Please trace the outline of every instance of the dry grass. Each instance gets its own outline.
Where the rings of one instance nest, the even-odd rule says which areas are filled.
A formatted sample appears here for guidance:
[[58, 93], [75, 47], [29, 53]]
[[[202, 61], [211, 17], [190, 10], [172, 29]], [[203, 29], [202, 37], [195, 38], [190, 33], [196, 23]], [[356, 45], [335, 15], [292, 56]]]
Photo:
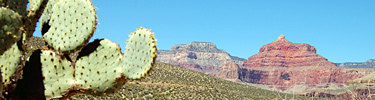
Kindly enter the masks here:
[[164, 63], [157, 62], [152, 71], [146, 78], [139, 80], [131, 80], [125, 84], [125, 86], [113, 95], [100, 97], [96, 97], [88, 95], [77, 95], [72, 97], [71, 99], [263, 99], [298, 99], [296, 100], [304, 99], [302, 100], [313, 99], [309, 97], [298, 96], [290, 94], [281, 93], [265, 90], [251, 86], [237, 83], [207, 75], [202, 73], [172, 65]]

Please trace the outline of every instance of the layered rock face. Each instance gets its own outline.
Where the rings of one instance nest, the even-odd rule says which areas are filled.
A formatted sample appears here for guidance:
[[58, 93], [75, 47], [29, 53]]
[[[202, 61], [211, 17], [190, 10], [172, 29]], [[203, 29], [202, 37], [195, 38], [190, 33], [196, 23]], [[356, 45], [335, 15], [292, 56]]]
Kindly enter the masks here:
[[285, 39], [285, 36], [281, 35], [277, 40], [269, 44], [265, 45], [260, 48], [259, 53], [253, 56], [249, 57], [247, 61], [244, 62], [243, 66], [247, 68], [253, 68], [265, 66], [282, 67], [296, 67], [307, 66], [328, 67], [336, 67], [335, 63], [330, 62], [325, 58], [317, 54], [316, 53], [316, 48], [308, 44], [300, 44], [292, 43]]
[[156, 60], [156, 61], [168, 63], [182, 67], [183, 67], [201, 72], [212, 75], [216, 76], [220, 73], [221, 67], [223, 64], [227, 63], [234, 62], [238, 64], [242, 64], [245, 59], [240, 58], [231, 56], [230, 54], [223, 50], [217, 49], [216, 45], [212, 43], [204, 42], [192, 42], [192, 43], [181, 45], [176, 45], [171, 48], [171, 50], [159, 50], [158, 52], [158, 56]]
[[219, 76], [220, 77], [226, 79], [238, 79], [239, 77], [239, 72], [238, 74], [239, 68], [239, 67], [237, 63], [232, 62], [230, 63], [223, 64], [222, 68], [221, 66], [221, 70]]
[[336, 67], [336, 64], [328, 61], [327, 59], [317, 54], [316, 53], [316, 48], [310, 45], [306, 44], [300, 44], [292, 43], [285, 39], [285, 36], [281, 35], [277, 40], [269, 44], [265, 45], [260, 48], [259, 53], [248, 58], [248, 60], [244, 62], [243, 67], [239, 69], [239, 78], [241, 81], [249, 83], [262, 84], [274, 87], [283, 91], [294, 85], [304, 85], [308, 86], [307, 90], [314, 88], [325, 88], [323, 87], [319, 87], [320, 84], [335, 83], [340, 84], [345, 83], [350, 80], [356, 79], [364, 76], [372, 72], [372, 69], [344, 69]]
[[314, 87], [314, 85], [317, 85], [331, 83], [336, 83], [340, 84], [345, 83], [348, 81], [356, 79], [364, 76], [373, 72], [373, 70], [365, 69], [352, 69], [330, 68], [319, 68], [315, 67], [303, 68], [280, 68], [264, 67], [265, 69], [243, 68], [242, 67], [239, 71], [239, 78], [244, 82], [251, 83], [268, 85], [276, 88], [282, 90], [287, 90], [290, 86], [303, 84], [309, 86], [313, 86], [309, 88], [320, 88], [318, 87]]

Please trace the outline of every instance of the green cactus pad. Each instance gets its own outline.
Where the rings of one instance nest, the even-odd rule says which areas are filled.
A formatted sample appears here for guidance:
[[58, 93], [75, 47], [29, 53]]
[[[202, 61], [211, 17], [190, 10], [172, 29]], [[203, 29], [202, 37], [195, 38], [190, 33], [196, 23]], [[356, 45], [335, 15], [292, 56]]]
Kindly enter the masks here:
[[44, 79], [45, 80], [43, 80], [45, 88], [45, 95], [47, 99], [54, 98], [61, 98], [67, 95], [68, 95], [69, 91], [70, 88], [75, 87], [76, 81], [75, 81], [73, 76], [74, 70], [69, 61], [63, 56], [58, 55], [56, 52], [49, 50], [42, 50], [41, 56], [40, 58], [42, 66], [42, 71]]
[[129, 39], [126, 43], [125, 51], [124, 56], [124, 63], [123, 67], [124, 71], [126, 77], [130, 79], [138, 79], [144, 77], [147, 73], [152, 67], [155, 61], [157, 54], [156, 44], [156, 40], [154, 38], [154, 34], [148, 29], [146, 29], [142, 27], [140, 27], [134, 32], [129, 35]]
[[18, 49], [17, 43], [14, 43], [10, 49], [5, 52], [4, 53], [4, 54], [0, 56], [0, 62], [1, 70], [2, 74], [1, 74], [3, 77], [2, 82], [5, 84], [3, 85], [7, 85], [11, 83], [11, 77], [12, 77], [14, 73], [21, 61], [20, 56], [21, 58], [22, 54], [21, 50]]
[[51, 18], [49, 22], [50, 27], [47, 33], [44, 34], [43, 37], [47, 44], [56, 50], [62, 52], [69, 52], [81, 49], [82, 46], [86, 45], [89, 40], [92, 36], [95, 30], [96, 24], [96, 13], [94, 7], [89, 0], [60, 0], [53, 6], [52, 11]]
[[47, 3], [43, 12], [40, 18], [40, 28], [42, 35], [46, 33], [49, 29], [50, 27], [49, 22], [51, 18], [52, 9], [53, 5], [59, 0], [48, 0], [48, 3]]
[[126, 80], [123, 74], [121, 65], [123, 60], [122, 57], [121, 49], [118, 44], [112, 42], [107, 39], [101, 40], [96, 40], [88, 45], [80, 52], [78, 61], [76, 63], [76, 68], [75, 75], [78, 83], [82, 87], [87, 89], [86, 94], [97, 95], [105, 95], [109, 93], [113, 93], [122, 87]]
[[26, 9], [27, 7], [28, 0], [8, 0], [8, 3], [7, 1], [8, 8], [9, 8], [21, 15], [21, 16], [25, 17], [27, 13]]
[[29, 0], [29, 10], [31, 10], [35, 11], [39, 9], [42, 5], [42, 3], [46, 0]]
[[[1, 83], [0, 88], [0, 93], [1, 91], [0, 97], [3, 97], [2, 92], [3, 94], [3, 83], [4, 82], [0, 81], [0, 85]], [[2, 80], [3, 79], [1, 74], [1, 70], [0, 69], [0, 73], [1, 77], [0, 75], [0, 80]], [[0, 3], [1, 5], [1, 1]]]
[[0, 50], [0, 54], [2, 54], [8, 49], [15, 43], [20, 39], [21, 35], [21, 28], [22, 24], [21, 17], [20, 15], [14, 12], [13, 11], [6, 8], [2, 8], [1, 6], [0, 11], [0, 28], [1, 26], [0, 33], [0, 43], [1, 47]]

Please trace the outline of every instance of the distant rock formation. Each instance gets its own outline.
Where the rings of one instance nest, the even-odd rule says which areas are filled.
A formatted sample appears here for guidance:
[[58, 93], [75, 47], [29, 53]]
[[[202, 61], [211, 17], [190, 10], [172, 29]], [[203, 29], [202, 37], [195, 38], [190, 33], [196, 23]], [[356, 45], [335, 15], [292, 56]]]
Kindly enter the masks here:
[[315, 87], [313, 86], [318, 86], [321, 84], [333, 83], [342, 84], [347, 82], [348, 81], [356, 79], [364, 76], [374, 71], [371, 69], [352, 69], [330, 68], [307, 67], [301, 68], [281, 68], [269, 67], [265, 67], [261, 69], [243, 68], [239, 69], [239, 77], [241, 81], [249, 83], [260, 84], [266, 85], [274, 87], [283, 91], [288, 89], [290, 87], [296, 85], [303, 85], [310, 86], [305, 89], [305, 90], [309, 90], [311, 88], [318, 88], [320, 87]]
[[221, 70], [219, 76], [220, 77], [226, 79], [239, 79], [239, 75], [238, 70], [239, 72], [239, 67], [237, 63], [231, 62], [232, 63], [227, 63], [222, 65]]
[[223, 64], [233, 62], [242, 65], [242, 63], [247, 59], [244, 59], [232, 56], [224, 50], [218, 49], [217, 48], [215, 44], [207, 42], [192, 42], [192, 43], [180, 45], [176, 45], [171, 48], [171, 50], [159, 50], [158, 52], [158, 56], [156, 60], [157, 61], [167, 63], [194, 70], [204, 73], [216, 76], [220, 73], [221, 67]]
[[340, 68], [371, 68], [375, 70], [375, 59], [369, 59], [371, 60], [367, 60], [366, 62], [351, 62], [341, 63], [337, 63], [337, 66]]
[[300, 44], [292, 43], [287, 40], [286, 40], [284, 35], [281, 35], [277, 40], [269, 44], [265, 45], [260, 48], [259, 53], [253, 56], [249, 57], [247, 61], [244, 62], [243, 66], [247, 68], [253, 68], [265, 66], [282, 67], [296, 67], [306, 66], [327, 67], [336, 67], [335, 63], [330, 62], [325, 58], [317, 54], [316, 53], [316, 48], [308, 44]]
[[[305, 90], [310, 90], [314, 88], [319, 88], [321, 89], [327, 87], [325, 84], [332, 83], [337, 84], [341, 84], [345, 83], [350, 80], [356, 79], [364, 76], [372, 72], [372, 69], [348, 69], [338, 68], [335, 63], [330, 62], [325, 58], [317, 54], [316, 53], [316, 48], [308, 44], [300, 44], [292, 43], [285, 39], [285, 35], [281, 35], [277, 40], [269, 44], [264, 45], [260, 48], [259, 53], [248, 58], [248, 60], [244, 62], [243, 66], [239, 70], [239, 79], [244, 82], [256, 84], [263, 84], [282, 91], [289, 91], [288, 89], [293, 86], [298, 85], [305, 85], [305, 87], [303, 92], [310, 92]], [[324, 84], [323, 86], [320, 85]]]

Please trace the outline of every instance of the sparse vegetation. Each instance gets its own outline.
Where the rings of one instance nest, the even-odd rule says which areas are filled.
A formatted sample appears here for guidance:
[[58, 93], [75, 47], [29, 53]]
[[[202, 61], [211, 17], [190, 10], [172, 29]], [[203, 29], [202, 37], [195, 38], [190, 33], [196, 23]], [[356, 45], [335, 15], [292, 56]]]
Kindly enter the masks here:
[[[131, 99], [173, 99], [286, 99], [294, 99], [298, 100], [313, 99], [320, 99], [316, 97], [307, 97], [288, 94], [265, 90], [251, 86], [245, 85], [222, 79], [191, 70], [176, 66], [164, 63], [157, 62], [151, 71], [148, 76], [140, 80], [129, 80], [118, 92], [114, 94], [101, 97], [97, 97], [88, 95], [77, 95], [70, 98], [71, 100], [78, 99], [108, 99], [112, 100]], [[40, 48], [45, 48], [44, 42], [40, 42], [43, 40], [37, 37], [32, 37], [30, 40], [30, 45], [27, 47], [33, 47], [33, 49]], [[72, 53], [71, 57], [77, 56], [77, 54]], [[321, 99], [328, 99], [326, 98], [320, 98]]]
[[164, 63], [157, 62], [150, 73], [150, 75], [143, 79], [139, 80], [129, 80], [121, 90], [113, 95], [101, 97], [97, 97], [86, 95], [80, 95], [74, 96], [70, 99], [145, 99], [149, 98], [156, 99], [215, 99], [275, 99], [311, 99], [310, 97], [298, 96], [290, 94], [281, 93], [265, 90], [251, 86], [241, 84], [229, 81], [200, 73], [195, 71]]

